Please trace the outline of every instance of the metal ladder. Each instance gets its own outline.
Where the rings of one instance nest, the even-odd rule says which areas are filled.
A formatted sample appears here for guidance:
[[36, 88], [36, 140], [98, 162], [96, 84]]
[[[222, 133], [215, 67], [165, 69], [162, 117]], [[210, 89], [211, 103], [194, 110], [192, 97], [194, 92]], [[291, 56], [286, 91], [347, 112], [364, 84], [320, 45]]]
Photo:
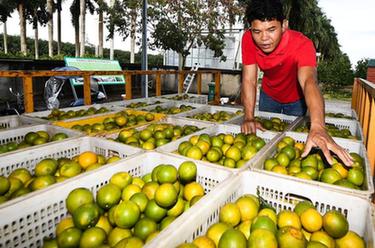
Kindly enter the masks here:
[[[195, 73], [188, 73], [183, 83], [183, 89], [185, 94], [187, 94], [195, 77]], [[197, 63], [195, 63], [193, 67], [192, 66], [191, 71], [197, 71], [199, 67], [199, 64]]]

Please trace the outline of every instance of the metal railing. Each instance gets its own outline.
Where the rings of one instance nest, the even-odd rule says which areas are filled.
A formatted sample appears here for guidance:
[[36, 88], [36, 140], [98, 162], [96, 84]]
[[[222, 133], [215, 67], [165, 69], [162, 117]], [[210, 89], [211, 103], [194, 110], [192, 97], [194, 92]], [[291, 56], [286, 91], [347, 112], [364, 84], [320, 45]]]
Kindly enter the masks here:
[[360, 123], [363, 130], [364, 138], [364, 143], [368, 152], [368, 155], [370, 163], [370, 167], [372, 175], [374, 175], [375, 159], [375, 83], [370, 82], [364, 79], [356, 78], [354, 81], [352, 97], [352, 107], [356, 112]]
[[25, 112], [34, 112], [33, 85], [33, 78], [38, 77], [65, 76], [75, 76], [82, 77], [84, 80], [83, 88], [84, 102], [85, 105], [91, 105], [90, 84], [90, 77], [97, 75], [123, 75], [125, 78], [125, 89], [126, 99], [132, 99], [132, 75], [155, 75], [155, 90], [156, 96], [160, 96], [161, 94], [162, 85], [161, 76], [165, 74], [174, 74], [178, 75], [178, 92], [179, 94], [183, 93], [183, 85], [185, 74], [193, 73], [197, 74], [197, 94], [201, 94], [202, 90], [202, 74], [213, 74], [215, 81], [215, 92], [214, 103], [219, 105], [220, 99], [220, 93], [221, 71], [217, 70], [205, 70], [193, 71], [185, 70], [181, 71], [159, 70], [158, 71], [152, 70], [145, 71], [139, 70], [109, 71], [19, 71], [13, 70], [15, 71], [0, 71], [0, 77], [22, 78], [23, 82], [24, 102]]

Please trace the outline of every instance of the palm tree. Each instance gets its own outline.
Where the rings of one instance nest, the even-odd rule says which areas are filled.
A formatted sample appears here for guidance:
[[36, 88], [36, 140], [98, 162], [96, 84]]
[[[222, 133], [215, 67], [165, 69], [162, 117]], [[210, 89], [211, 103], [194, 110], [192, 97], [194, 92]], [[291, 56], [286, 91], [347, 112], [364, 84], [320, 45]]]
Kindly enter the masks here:
[[53, 0], [47, 0], [47, 10], [49, 15], [48, 26], [48, 45], [49, 57], [53, 57], [53, 8], [54, 4]]
[[61, 18], [62, 4], [63, 0], [58, 0], [56, 1], [57, 17], [57, 54], [60, 55], [61, 51]]
[[98, 23], [98, 52], [97, 56], [102, 57], [103, 57], [103, 51], [104, 29], [104, 12], [106, 12], [108, 10], [108, 6], [105, 1], [101, 0], [96, 0], [96, 2], [98, 5], [97, 12], [99, 16]]
[[86, 6], [86, 0], [80, 0], [80, 16], [79, 20], [80, 36], [79, 35], [81, 43], [80, 44], [80, 57], [83, 57], [85, 53], [85, 24]]
[[16, 3], [12, 0], [5, 0], [0, 3], [0, 21], [3, 22], [3, 37], [4, 49], [4, 53], [7, 54], [8, 52], [7, 33], [7, 21], [8, 17], [11, 17], [11, 13], [17, 8]]
[[28, 19], [32, 24], [32, 26], [34, 30], [34, 36], [35, 36], [34, 40], [35, 58], [39, 60], [39, 41], [38, 28], [38, 24], [42, 25], [43, 26], [48, 22], [50, 18], [50, 14], [47, 12], [46, 5], [46, 1], [42, 0], [35, 0], [31, 2], [30, 3], [26, 12], [26, 19]]
[[19, 14], [20, 35], [20, 50], [22, 54], [27, 55], [27, 51], [26, 34], [26, 28], [25, 7], [25, 1], [23, 0], [17, 0], [17, 10]]

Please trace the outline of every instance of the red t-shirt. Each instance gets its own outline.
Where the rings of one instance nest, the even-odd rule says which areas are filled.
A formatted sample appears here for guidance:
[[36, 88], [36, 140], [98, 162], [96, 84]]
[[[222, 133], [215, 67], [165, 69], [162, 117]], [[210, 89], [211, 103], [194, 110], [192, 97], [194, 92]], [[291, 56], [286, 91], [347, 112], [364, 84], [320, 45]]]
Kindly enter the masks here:
[[262, 84], [262, 88], [264, 92], [275, 100], [281, 103], [291, 103], [303, 98], [303, 93], [298, 81], [297, 72], [298, 68], [304, 66], [311, 66], [316, 67], [316, 51], [314, 47], [313, 42], [301, 33], [293, 30], [286, 30], [283, 34], [280, 43], [272, 53], [266, 54], [256, 46], [252, 38], [251, 31], [249, 30], [244, 33], [242, 40], [242, 60], [244, 65], [257, 64], [264, 73]]

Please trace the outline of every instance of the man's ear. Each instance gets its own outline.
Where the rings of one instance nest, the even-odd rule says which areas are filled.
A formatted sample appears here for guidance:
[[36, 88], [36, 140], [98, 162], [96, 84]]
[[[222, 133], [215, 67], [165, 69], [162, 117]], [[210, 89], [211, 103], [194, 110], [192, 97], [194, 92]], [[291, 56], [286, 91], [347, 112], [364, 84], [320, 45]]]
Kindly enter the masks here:
[[282, 23], [282, 32], [284, 32], [288, 29], [289, 25], [289, 23], [287, 19], [284, 19]]

